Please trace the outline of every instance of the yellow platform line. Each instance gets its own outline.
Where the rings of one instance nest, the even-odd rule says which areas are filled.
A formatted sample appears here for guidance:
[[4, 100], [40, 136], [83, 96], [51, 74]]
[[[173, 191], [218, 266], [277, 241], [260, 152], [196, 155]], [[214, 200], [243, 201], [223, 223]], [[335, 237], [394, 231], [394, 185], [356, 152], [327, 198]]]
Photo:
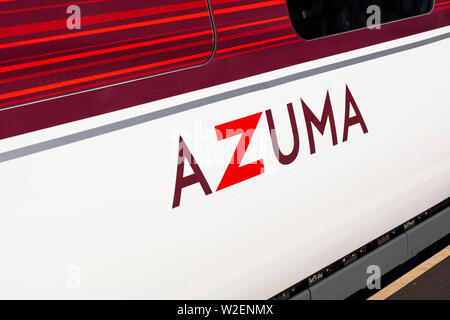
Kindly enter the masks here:
[[450, 256], [450, 245], [445, 248], [433, 256], [416, 267], [412, 270], [393, 282], [369, 298], [367, 300], [384, 300], [386, 299], [413, 281], [436, 265], [445, 259]]

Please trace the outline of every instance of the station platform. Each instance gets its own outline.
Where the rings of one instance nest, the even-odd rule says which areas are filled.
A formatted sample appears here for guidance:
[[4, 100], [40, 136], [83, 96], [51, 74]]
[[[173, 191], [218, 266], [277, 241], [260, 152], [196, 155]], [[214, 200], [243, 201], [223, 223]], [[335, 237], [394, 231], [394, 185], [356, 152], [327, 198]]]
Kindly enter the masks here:
[[450, 244], [443, 249], [402, 276], [369, 298], [368, 300], [450, 300]]

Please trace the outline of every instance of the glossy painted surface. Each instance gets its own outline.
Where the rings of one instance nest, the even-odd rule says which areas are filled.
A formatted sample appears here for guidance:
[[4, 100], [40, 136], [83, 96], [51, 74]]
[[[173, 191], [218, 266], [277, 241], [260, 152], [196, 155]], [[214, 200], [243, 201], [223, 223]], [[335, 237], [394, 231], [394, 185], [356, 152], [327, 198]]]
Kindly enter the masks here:
[[[449, 15], [446, 4], [435, 7], [433, 14], [384, 26], [378, 31], [363, 30], [311, 42], [294, 38], [284, 7], [271, 1], [226, 1], [212, 0], [213, 11], [226, 10], [214, 17], [217, 34], [216, 52], [211, 62], [203, 66], [120, 85], [0, 111], [0, 171], [2, 196], [0, 222], [0, 298], [268, 298], [446, 198], [450, 193], [450, 94], [448, 89], [450, 64]], [[241, 165], [263, 160], [264, 172], [224, 188], [218, 188], [239, 140], [239, 135], [220, 139], [216, 132], [222, 125], [256, 114], [261, 114]], [[173, 209], [180, 135], [196, 159], [212, 192], [207, 195], [198, 183], [183, 189], [179, 206]], [[288, 154], [293, 146], [291, 125], [286, 107], [290, 102], [293, 106], [300, 142], [298, 155], [288, 165], [281, 165], [274, 153], [266, 110], [271, 110], [281, 151]], [[327, 123], [322, 136], [313, 126], [316, 153], [312, 153], [302, 100], [320, 120], [328, 92], [336, 129], [336, 144]], [[347, 85], [368, 129], [358, 124], [347, 126], [345, 118], [354, 116], [355, 107], [346, 117]], [[242, 6], [264, 4], [268, 6], [244, 10]], [[185, 176], [193, 173], [186, 163]]]
[[[287, 8], [283, 0], [211, 0], [214, 22], [217, 34], [215, 55], [209, 63], [201, 67], [127, 83], [133, 79], [152, 76], [155, 70], [141, 70], [128, 74], [114, 75], [113, 79], [103, 78], [75, 84], [78, 88], [73, 88], [70, 84], [49, 90], [45, 87], [33, 92], [30, 98], [15, 90], [20, 83], [8, 82], [2, 87], [5, 93], [16, 92], [14, 99], [5, 95], [0, 104], [3, 110], [0, 114], [0, 139], [109, 112], [240, 79], [258, 74], [375, 44], [448, 25], [450, 13], [448, 4], [444, 1], [438, 3], [431, 14], [385, 25], [382, 30], [360, 30], [313, 41], [304, 41], [299, 38], [290, 24]], [[193, 62], [204, 61], [208, 54], [203, 55]], [[179, 63], [176, 67], [187, 67], [191, 64]], [[69, 95], [81, 89], [87, 91], [74, 95]], [[127, 82], [117, 86], [110, 86], [118, 82]], [[63, 96], [62, 98], [46, 100], [56, 96]], [[41, 98], [42, 102], [28, 104]], [[0, 5], [9, 6], [8, 1]], [[65, 30], [62, 34], [73, 33]], [[94, 23], [90, 28], [97, 28]], [[22, 105], [26, 107], [15, 107]]]
[[214, 43], [214, 35], [207, 0], [190, 2], [177, 0], [165, 1], [134, 1], [109, 0], [105, 1], [87, 1], [78, 3], [79, 24], [77, 28], [70, 26], [74, 24], [73, 12], [61, 5], [61, 1], [21, 1], [1, 3], [0, 52], [0, 72], [3, 84], [0, 88], [0, 100], [3, 106], [19, 105], [25, 101], [38, 101], [45, 97], [59, 96], [61, 92], [78, 92], [87, 88], [98, 87], [105, 83], [113, 84], [122, 82], [124, 78], [131, 79], [139, 78], [143, 70], [148, 76], [200, 64], [207, 62], [212, 54]]

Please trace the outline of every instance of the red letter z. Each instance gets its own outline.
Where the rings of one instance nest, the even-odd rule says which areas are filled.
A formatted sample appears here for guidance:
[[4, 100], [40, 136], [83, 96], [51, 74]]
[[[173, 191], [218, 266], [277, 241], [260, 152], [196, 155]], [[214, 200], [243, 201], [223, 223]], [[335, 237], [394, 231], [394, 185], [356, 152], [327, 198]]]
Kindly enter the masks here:
[[264, 167], [263, 160], [261, 159], [255, 162], [245, 165], [241, 167], [240, 164], [249, 145], [251, 139], [260, 119], [262, 112], [252, 115], [216, 126], [216, 132], [218, 141], [240, 134], [242, 135], [232, 158], [218, 186], [217, 191], [221, 190], [228, 187], [259, 175], [264, 172]]

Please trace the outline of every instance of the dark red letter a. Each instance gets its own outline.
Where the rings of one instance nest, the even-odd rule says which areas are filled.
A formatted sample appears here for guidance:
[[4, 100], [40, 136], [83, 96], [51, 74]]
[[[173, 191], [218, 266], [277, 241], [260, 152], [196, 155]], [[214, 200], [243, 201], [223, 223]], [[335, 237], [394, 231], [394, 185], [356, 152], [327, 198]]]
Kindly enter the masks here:
[[[205, 195], [211, 194], [212, 192], [210, 187], [205, 177], [190, 151], [186, 145], [182, 137], [180, 135], [179, 144], [179, 150], [177, 170], [175, 189], [173, 203], [173, 208], [178, 207], [180, 203], [182, 189], [193, 184], [200, 183]], [[184, 169], [185, 159], [187, 159], [194, 173], [191, 175], [184, 177]]]
[[[361, 113], [347, 85], [346, 87], [346, 93], [345, 112], [344, 129], [343, 138], [343, 142], [347, 141], [348, 137], [348, 131], [349, 127], [355, 125], [359, 123], [365, 135], [368, 131], [368, 130]], [[352, 106], [354, 111], [356, 115], [354, 117], [350, 117], [350, 106]]]

